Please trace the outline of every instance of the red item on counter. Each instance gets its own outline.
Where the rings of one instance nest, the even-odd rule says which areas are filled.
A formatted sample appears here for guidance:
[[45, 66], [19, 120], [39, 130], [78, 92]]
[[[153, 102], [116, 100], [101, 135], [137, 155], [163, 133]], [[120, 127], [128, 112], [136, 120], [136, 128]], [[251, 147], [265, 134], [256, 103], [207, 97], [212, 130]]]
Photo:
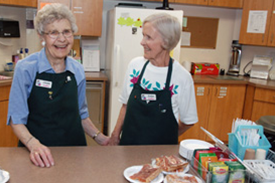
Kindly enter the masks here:
[[191, 74], [198, 75], [218, 75], [219, 73], [219, 64], [217, 63], [194, 63], [192, 62], [191, 70]]

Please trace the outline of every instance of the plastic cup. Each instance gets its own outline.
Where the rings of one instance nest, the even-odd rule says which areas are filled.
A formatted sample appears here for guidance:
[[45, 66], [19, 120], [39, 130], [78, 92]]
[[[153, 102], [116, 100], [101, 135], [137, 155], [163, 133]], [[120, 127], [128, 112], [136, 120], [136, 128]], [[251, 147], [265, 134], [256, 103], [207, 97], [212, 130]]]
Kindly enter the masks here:
[[265, 160], [266, 156], [266, 150], [262, 149], [257, 149], [255, 159], [260, 160]]
[[244, 157], [244, 160], [251, 160], [255, 159], [255, 150], [253, 149], [246, 149]]

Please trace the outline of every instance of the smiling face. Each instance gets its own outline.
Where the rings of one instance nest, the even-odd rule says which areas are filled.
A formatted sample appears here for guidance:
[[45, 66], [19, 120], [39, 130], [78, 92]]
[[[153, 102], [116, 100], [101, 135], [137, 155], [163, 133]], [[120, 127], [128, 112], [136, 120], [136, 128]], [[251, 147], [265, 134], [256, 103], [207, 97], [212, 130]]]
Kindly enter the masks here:
[[70, 22], [66, 19], [60, 19], [62, 20], [57, 20], [45, 26], [45, 28], [44, 32], [47, 33], [53, 32], [55, 31], [59, 32], [59, 36], [55, 39], [51, 37], [47, 34], [43, 34], [41, 37], [46, 43], [45, 47], [46, 51], [46, 54], [49, 61], [63, 60], [67, 56], [71, 49], [73, 45], [74, 37], [73, 35], [69, 37], [64, 37], [64, 35], [60, 32], [71, 30], [71, 27]]
[[149, 60], [155, 60], [164, 56], [164, 54], [167, 54], [167, 50], [164, 50], [162, 46], [164, 44], [163, 41], [163, 40], [160, 34], [157, 30], [158, 29], [154, 28], [150, 22], [148, 22], [143, 25], [142, 35], [143, 33], [143, 38], [141, 42], [142, 47], [143, 45], [144, 51], [144, 58], [148, 59]]

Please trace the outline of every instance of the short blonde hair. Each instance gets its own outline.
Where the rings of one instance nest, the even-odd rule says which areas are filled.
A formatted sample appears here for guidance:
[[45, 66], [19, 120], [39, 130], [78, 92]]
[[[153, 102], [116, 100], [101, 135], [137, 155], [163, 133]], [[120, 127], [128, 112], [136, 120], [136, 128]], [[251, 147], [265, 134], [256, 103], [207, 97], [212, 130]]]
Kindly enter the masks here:
[[151, 23], [154, 28], [156, 28], [161, 35], [164, 43], [163, 48], [169, 51], [173, 50], [178, 43], [180, 39], [181, 33], [181, 27], [179, 22], [177, 18], [166, 13], [159, 13], [148, 16], [143, 22], [143, 27], [145, 23]]
[[78, 29], [75, 18], [73, 14], [67, 6], [59, 3], [53, 3], [45, 5], [41, 10], [39, 10], [36, 17], [35, 18], [34, 24], [37, 31], [40, 35], [42, 35], [44, 31], [45, 26], [52, 23], [57, 20], [66, 19], [70, 22], [72, 31], [75, 33]]

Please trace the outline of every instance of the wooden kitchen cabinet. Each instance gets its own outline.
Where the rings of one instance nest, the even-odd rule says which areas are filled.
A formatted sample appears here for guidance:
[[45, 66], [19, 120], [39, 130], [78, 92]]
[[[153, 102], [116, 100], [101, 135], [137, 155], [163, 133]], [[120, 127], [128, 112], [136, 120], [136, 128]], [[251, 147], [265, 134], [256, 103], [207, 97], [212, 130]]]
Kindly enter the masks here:
[[82, 0], [72, 0], [71, 7], [71, 9], [75, 16], [78, 27], [78, 31], [75, 35], [88, 36], [101, 36], [102, 28], [102, 18], [103, 0], [88, 0], [90, 1]]
[[40, 9], [40, 3], [44, 3], [49, 2], [51, 3], [56, 2], [66, 4], [72, 11], [75, 16], [76, 20], [76, 23], [78, 27], [78, 32], [75, 33], [75, 35], [88, 36], [101, 36], [102, 28], [102, 18], [103, 4], [103, 0], [88, 0], [90, 1], [82, 0], [38, 0], [38, 3], [37, 8]]
[[37, 0], [0, 0], [0, 5], [4, 4], [3, 5], [19, 6], [31, 7], [35, 7], [36, 9], [37, 5]]
[[243, 6], [243, 0], [208, 0], [208, 5], [213, 6], [227, 7], [234, 8], [242, 8]]
[[199, 139], [204, 140], [206, 139], [206, 135], [200, 128], [201, 125], [203, 128], [207, 128], [207, 126], [209, 111], [208, 109], [210, 105], [211, 99], [212, 88], [213, 88], [211, 84], [195, 84], [195, 93], [196, 97], [197, 111], [199, 120], [196, 124], [183, 134], [179, 137], [179, 141], [186, 139]]
[[[239, 43], [244, 44], [252, 45], [269, 46], [275, 46], [275, 40], [274, 36], [275, 32], [275, 13], [274, 15], [275, 7], [275, 0], [244, 0], [243, 11], [242, 16], [241, 31], [240, 29]], [[263, 11], [267, 12], [267, 16], [265, 28], [263, 33], [255, 33], [247, 32], [248, 25], [254, 22], [248, 22], [249, 20], [249, 14], [253, 11]], [[259, 24], [263, 22], [261, 19], [258, 23], [255, 16], [254, 18], [255, 27], [257, 23], [259, 27], [263, 25]]]
[[[157, 2], [163, 2], [163, 0], [142, 0], [140, 1], [144, 1]], [[170, 0], [167, 2], [172, 3], [176, 0]]]
[[217, 6], [221, 7], [238, 8], [242, 8], [243, 6], [243, 0], [173, 0], [177, 3], [189, 4], [202, 5]]
[[195, 84], [196, 97], [199, 122], [190, 129], [185, 133], [179, 137], [179, 141], [190, 138], [211, 141], [200, 128], [200, 125], [206, 129], [211, 133], [221, 140], [226, 143], [228, 142], [228, 134], [231, 130], [232, 121], [237, 118], [242, 118], [246, 89], [246, 85], [222, 84]]
[[208, 4], [208, 0], [175, 0], [175, 3], [192, 4], [197, 5], [207, 5]]
[[8, 101], [9, 97], [10, 85], [6, 85], [8, 86], [1, 86], [0, 89], [0, 147], [16, 147], [18, 142], [18, 140], [10, 126], [6, 125], [8, 109]]
[[254, 87], [250, 87], [250, 94], [247, 98], [246, 96], [246, 101], [244, 111], [245, 114], [244, 118], [251, 120], [255, 122], [263, 116], [267, 115], [271, 115], [275, 116], [275, 90], [269, 89], [260, 88]]

